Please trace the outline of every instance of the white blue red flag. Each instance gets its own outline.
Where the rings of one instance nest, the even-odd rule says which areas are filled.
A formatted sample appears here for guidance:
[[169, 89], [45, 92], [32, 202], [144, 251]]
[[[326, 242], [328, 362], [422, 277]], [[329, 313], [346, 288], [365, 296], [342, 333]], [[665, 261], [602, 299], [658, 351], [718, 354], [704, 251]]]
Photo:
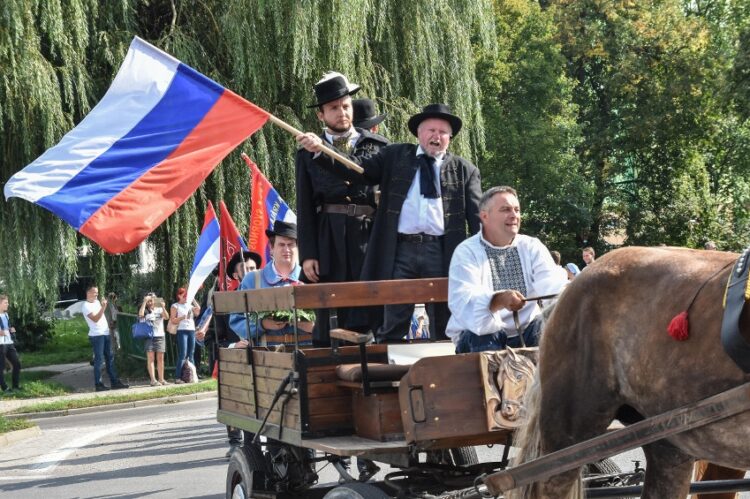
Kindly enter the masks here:
[[136, 37], [133, 41], [120, 69], [107, 93], [88, 115], [56, 145], [10, 179], [4, 188], [5, 198], [19, 197], [48, 209], [110, 253], [120, 253], [132, 250], [181, 205], [185, 202], [226, 155], [265, 123], [269, 114], [157, 48]]
[[212, 272], [220, 260], [220, 228], [213, 205], [209, 202], [204, 218], [204, 223], [197, 246], [187, 290], [187, 303], [191, 303], [197, 292], [205, 280]]
[[282, 198], [253, 161], [243, 153], [242, 157], [251, 170], [251, 205], [250, 224], [248, 241], [250, 250], [262, 256], [264, 266], [270, 259], [270, 250], [265, 230], [273, 228], [273, 224], [277, 219], [285, 222], [296, 223], [297, 219], [296, 215]]

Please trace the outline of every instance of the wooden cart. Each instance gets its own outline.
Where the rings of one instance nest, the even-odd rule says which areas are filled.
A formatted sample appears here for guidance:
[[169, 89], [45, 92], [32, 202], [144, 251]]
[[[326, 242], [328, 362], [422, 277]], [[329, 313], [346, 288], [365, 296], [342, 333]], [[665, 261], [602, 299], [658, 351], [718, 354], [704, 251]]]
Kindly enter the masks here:
[[[507, 451], [499, 463], [477, 463], [472, 445], [509, 443], [513, 428], [492, 427], [486, 416], [488, 404], [486, 361], [478, 354], [454, 355], [451, 342], [416, 342], [411, 344], [383, 345], [368, 343], [371, 337], [335, 329], [332, 348], [301, 348], [291, 344], [283, 351], [270, 351], [264, 347], [219, 350], [219, 422], [246, 431], [246, 444], [231, 455], [227, 482], [227, 497], [293, 497], [330, 495], [327, 497], [388, 497], [419, 493], [437, 494], [471, 485], [477, 475], [502, 468], [507, 462]], [[252, 322], [260, 311], [329, 308], [406, 303], [433, 303], [447, 300], [447, 279], [408, 280], [310, 285], [214, 294], [214, 309], [216, 314], [243, 313]], [[396, 468], [384, 483], [364, 483], [347, 473], [347, 458], [355, 456]], [[338, 470], [344, 487], [316, 487], [316, 463], [329, 462]], [[392, 364], [394, 358], [401, 359], [402, 365]], [[534, 348], [527, 355], [535, 356]]]

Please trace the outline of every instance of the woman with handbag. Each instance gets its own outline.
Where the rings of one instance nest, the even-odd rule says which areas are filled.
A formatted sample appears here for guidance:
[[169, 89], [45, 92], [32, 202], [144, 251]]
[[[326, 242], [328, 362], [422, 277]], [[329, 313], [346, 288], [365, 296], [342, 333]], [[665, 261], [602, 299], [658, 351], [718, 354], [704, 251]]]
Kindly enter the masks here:
[[[164, 365], [165, 341], [164, 322], [167, 318], [162, 301], [156, 297], [154, 293], [148, 293], [144, 298], [138, 313], [139, 320], [145, 321], [151, 325], [153, 329], [152, 337], [146, 339], [144, 348], [147, 354], [147, 368], [151, 381], [151, 386], [156, 386], [169, 384], [164, 380]], [[156, 360], [156, 372], [158, 375], [158, 381], [155, 375], [154, 361]]]
[[192, 304], [187, 304], [187, 292], [186, 288], [182, 287], [177, 290], [176, 297], [178, 301], [171, 306], [170, 319], [170, 324], [177, 326], [176, 336], [177, 348], [177, 356], [175, 360], [175, 383], [179, 384], [183, 383], [181, 378], [184, 360], [192, 359], [194, 355], [195, 343], [195, 323], [194, 319], [200, 312], [200, 306], [194, 299]]

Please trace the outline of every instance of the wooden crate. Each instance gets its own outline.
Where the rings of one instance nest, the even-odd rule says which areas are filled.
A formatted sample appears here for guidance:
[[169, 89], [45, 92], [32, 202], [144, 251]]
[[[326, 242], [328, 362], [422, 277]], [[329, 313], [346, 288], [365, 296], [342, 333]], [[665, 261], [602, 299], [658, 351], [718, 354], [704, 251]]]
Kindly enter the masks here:
[[505, 442], [509, 432], [504, 430], [488, 431], [485, 414], [484, 389], [478, 353], [465, 354], [425, 358], [416, 362], [401, 382], [399, 389], [399, 396], [405, 441], [427, 448], [444, 448]]
[[[352, 395], [350, 390], [336, 385], [337, 379], [335, 369], [338, 364], [358, 362], [359, 358], [359, 347], [343, 347], [336, 350], [329, 348], [315, 348], [301, 349], [297, 352], [270, 352], [263, 348], [248, 349], [219, 349], [219, 421], [249, 431], [256, 431], [270, 406], [277, 388], [290, 371], [297, 371], [299, 379], [297, 393], [289, 398], [283, 407], [279, 402], [270, 414], [264, 435], [294, 443], [304, 438], [333, 435], [346, 435], [354, 433], [352, 410]], [[387, 362], [387, 347], [383, 345], [369, 345], [367, 358], [373, 362]], [[249, 357], [252, 351], [252, 363]]]

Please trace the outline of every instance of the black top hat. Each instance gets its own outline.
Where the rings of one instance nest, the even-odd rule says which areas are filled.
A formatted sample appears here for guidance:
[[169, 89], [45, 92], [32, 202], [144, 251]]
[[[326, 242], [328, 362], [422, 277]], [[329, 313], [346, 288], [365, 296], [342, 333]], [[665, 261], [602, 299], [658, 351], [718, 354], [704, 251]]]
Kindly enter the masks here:
[[262, 260], [261, 256], [254, 252], [242, 250], [243, 251], [238, 251], [232, 256], [227, 265], [227, 274], [231, 276], [232, 275], [237, 264], [241, 262], [247, 261], [247, 259], [252, 259], [256, 263], [256, 267], [260, 269], [262, 265]]
[[315, 84], [314, 90], [317, 103], [307, 107], [312, 108], [321, 106], [324, 104], [346, 96], [355, 94], [360, 88], [358, 85], [349, 83], [345, 76], [336, 72], [329, 72], [324, 75], [322, 79]]
[[445, 120], [450, 123], [452, 130], [452, 135], [454, 136], [458, 134], [462, 126], [462, 120], [458, 117], [452, 114], [449, 106], [441, 103], [434, 103], [424, 107], [422, 112], [414, 115], [408, 120], [408, 127], [414, 136], [417, 136], [417, 130], [420, 123], [426, 119], [433, 118], [437, 118]]
[[273, 225], [273, 229], [264, 231], [269, 238], [271, 237], [278, 236], [286, 237], [297, 240], [297, 224], [293, 223], [285, 222], [281, 220], [276, 220]]
[[374, 127], [383, 121], [388, 114], [376, 115], [375, 104], [373, 100], [367, 99], [356, 99], [352, 101], [353, 109], [353, 125], [356, 127], [367, 129]]

